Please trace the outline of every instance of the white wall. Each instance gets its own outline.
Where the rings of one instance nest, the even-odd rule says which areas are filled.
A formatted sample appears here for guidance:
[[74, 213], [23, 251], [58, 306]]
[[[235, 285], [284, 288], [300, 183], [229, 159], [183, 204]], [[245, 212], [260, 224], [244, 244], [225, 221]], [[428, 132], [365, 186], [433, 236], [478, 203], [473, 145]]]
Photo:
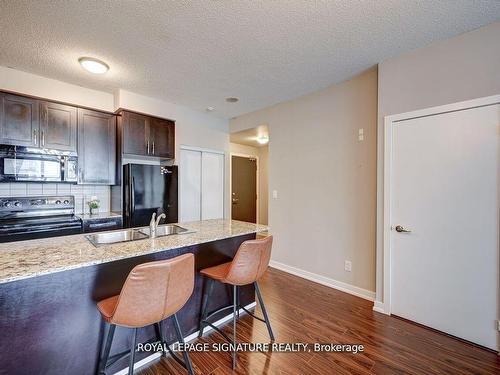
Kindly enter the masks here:
[[437, 42], [431, 45], [379, 64], [378, 93], [378, 104], [377, 203], [377, 300], [383, 301], [383, 233], [382, 229], [383, 209], [383, 120], [385, 116], [492, 95], [500, 94], [500, 21], [471, 32], [446, 40]]
[[49, 99], [102, 110], [107, 111], [114, 111], [114, 97], [112, 93], [103, 92], [36, 75], [5, 67], [0, 66], [0, 89]]
[[[123, 108], [171, 119], [176, 121], [176, 155], [179, 155], [180, 144], [224, 151], [226, 155], [226, 178], [225, 191], [228, 195], [229, 187], [229, 147], [228, 120], [218, 118], [209, 114], [179, 105], [140, 95], [124, 90], [117, 90], [114, 94], [95, 90], [4, 67], [0, 67], [0, 89], [60, 101], [107, 111], [114, 111], [119, 108]], [[10, 187], [0, 184], [0, 190], [10, 191]], [[226, 207], [226, 217], [230, 208]]]
[[[240, 154], [258, 157], [259, 161], [258, 170], [258, 179], [259, 177], [257, 192], [259, 199], [259, 212], [258, 223], [266, 225], [268, 224], [268, 146], [262, 147], [255, 147], [234, 143], [230, 143], [230, 152]], [[229, 197], [229, 204], [231, 204], [231, 197]]]
[[[344, 283], [367, 296], [372, 296], [375, 289], [375, 230], [376, 164], [377, 69], [371, 69], [363, 74], [327, 89], [236, 118], [230, 124], [232, 133], [264, 123], [268, 124], [270, 134], [269, 153], [269, 191], [278, 190], [278, 199], [269, 199], [269, 222], [275, 238], [272, 260], [318, 275], [322, 279]], [[351, 273], [344, 271], [344, 260], [351, 260], [353, 265]], [[358, 128], [364, 128], [365, 140], [358, 142]]]

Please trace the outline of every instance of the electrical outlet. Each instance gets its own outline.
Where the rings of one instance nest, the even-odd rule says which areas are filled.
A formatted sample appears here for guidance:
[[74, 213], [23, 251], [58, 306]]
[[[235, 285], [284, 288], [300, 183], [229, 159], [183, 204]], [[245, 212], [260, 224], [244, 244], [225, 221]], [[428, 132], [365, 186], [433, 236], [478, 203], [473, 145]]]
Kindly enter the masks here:
[[352, 271], [352, 262], [348, 260], [345, 260], [345, 271], [350, 272]]
[[272, 193], [272, 195], [273, 199], [277, 199], [278, 197], [278, 192], [277, 190], [273, 190]]

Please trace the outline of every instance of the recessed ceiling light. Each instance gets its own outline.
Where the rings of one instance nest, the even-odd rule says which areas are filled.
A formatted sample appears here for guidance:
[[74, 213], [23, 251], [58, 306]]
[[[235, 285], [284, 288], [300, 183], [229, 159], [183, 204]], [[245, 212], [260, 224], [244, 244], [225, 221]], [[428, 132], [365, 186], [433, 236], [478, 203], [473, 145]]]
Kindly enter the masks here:
[[235, 97], [228, 97], [227, 99], [226, 97], [226, 102], [233, 103], [235, 103], [239, 101], [239, 99]]
[[269, 141], [269, 137], [266, 135], [262, 135], [258, 137], [257, 138], [257, 142], [260, 144], [267, 144]]
[[101, 74], [105, 73], [109, 70], [109, 66], [104, 62], [100, 60], [94, 58], [88, 57], [82, 57], [78, 59], [78, 60], [81, 66], [86, 70], [92, 73], [97, 74]]
[[211, 112], [215, 110], [215, 108], [211, 106], [207, 107], [206, 110], [207, 112]]

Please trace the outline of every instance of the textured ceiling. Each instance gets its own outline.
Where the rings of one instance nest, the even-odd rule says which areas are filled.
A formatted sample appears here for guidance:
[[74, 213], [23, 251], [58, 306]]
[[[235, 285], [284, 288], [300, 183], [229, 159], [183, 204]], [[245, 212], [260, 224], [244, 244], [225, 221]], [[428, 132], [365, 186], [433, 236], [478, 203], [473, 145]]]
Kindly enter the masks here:
[[[192, 1], [0, 0], [0, 64], [64, 81], [111, 92], [119, 88], [204, 110], [208, 106], [215, 107], [214, 115], [227, 118], [258, 109], [308, 93], [346, 79], [381, 61], [418, 47], [471, 30], [500, 19], [500, 1], [494, 0], [346, 0], [314, 1], [310, 0]], [[101, 58], [112, 67], [105, 76], [94, 76], [82, 70], [76, 59], [85, 55]], [[237, 96], [241, 100], [235, 104], [225, 103], [224, 97]]]

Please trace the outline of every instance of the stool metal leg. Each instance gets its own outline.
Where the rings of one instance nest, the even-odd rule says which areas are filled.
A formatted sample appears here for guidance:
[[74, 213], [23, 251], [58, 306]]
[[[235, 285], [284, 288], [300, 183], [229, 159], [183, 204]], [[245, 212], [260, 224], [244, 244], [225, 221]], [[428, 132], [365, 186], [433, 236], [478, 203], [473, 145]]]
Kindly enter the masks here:
[[261, 295], [260, 289], [257, 282], [254, 282], [255, 289], [264, 317], [265, 321], [271, 340], [273, 341], [275, 340], [271, 325], [263, 299]]
[[105, 341], [104, 348], [99, 362], [98, 369], [98, 374], [105, 374], [105, 370], [107, 361], [109, 356], [111, 346], [113, 339], [116, 326], [113, 324], [109, 324], [107, 335], [104, 339]]
[[236, 338], [237, 333], [236, 328], [237, 330], [237, 312], [238, 306], [237, 308], [238, 303], [237, 298], [238, 300], [237, 293], [237, 287], [235, 284], [233, 287], [233, 341], [232, 362], [232, 367], [233, 371], [236, 368], [237, 364], [236, 352], [237, 336]]
[[236, 293], [237, 309], [237, 317], [239, 321], [240, 315], [240, 289], [237, 285], [236, 288]]
[[165, 342], [162, 329], [161, 322], [159, 322], [154, 324], [155, 329], [158, 341], [161, 343], [162, 347], [162, 356], [164, 357], [166, 356], [166, 352], [164, 348], [164, 344]]
[[135, 351], [136, 347], [137, 335], [137, 328], [135, 328], [133, 329], [132, 340], [132, 344], [130, 354], [129, 364], [129, 368], [128, 375], [133, 375], [134, 369]]
[[203, 296], [202, 309], [199, 327], [199, 333], [198, 337], [202, 337], [205, 326], [206, 325], [204, 321], [205, 321], [208, 314], [208, 304], [213, 288], [214, 281], [213, 280], [209, 278], [205, 278], [205, 282], [206, 282], [205, 286], [207, 290], [206, 291]]
[[[185, 343], [183, 335], [181, 331], [179, 323], [176, 314], [174, 314], [173, 317], [174, 321], [174, 325], [177, 335], [178, 341], [183, 344]], [[194, 375], [191, 362], [189, 355], [189, 353], [185, 350], [183, 350], [183, 353], [184, 363], [189, 375]]]

